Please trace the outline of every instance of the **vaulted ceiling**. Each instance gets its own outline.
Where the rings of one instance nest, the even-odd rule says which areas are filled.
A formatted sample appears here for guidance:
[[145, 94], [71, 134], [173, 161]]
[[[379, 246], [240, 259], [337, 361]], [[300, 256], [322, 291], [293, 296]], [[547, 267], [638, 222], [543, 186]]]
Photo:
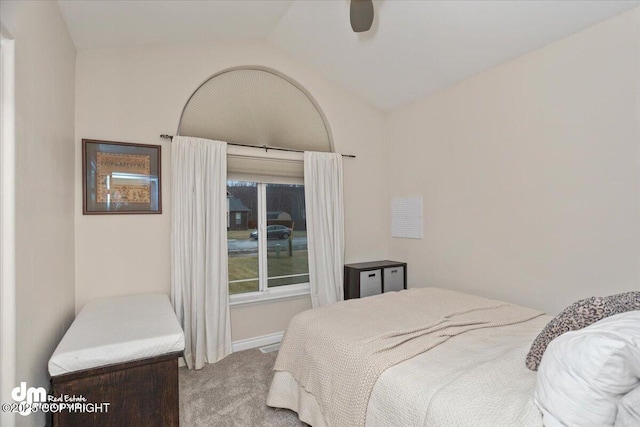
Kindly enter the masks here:
[[349, 26], [349, 0], [307, 1], [303, 0], [161, 1], [114, 1], [58, 0], [59, 4], [77, 49], [84, 49], [182, 43], [213, 40], [264, 39], [381, 109], [390, 110], [477, 73], [542, 47], [596, 23], [640, 5], [640, 1], [502, 1], [431, 1], [381, 0], [375, 2], [375, 21], [370, 32], [354, 34]]

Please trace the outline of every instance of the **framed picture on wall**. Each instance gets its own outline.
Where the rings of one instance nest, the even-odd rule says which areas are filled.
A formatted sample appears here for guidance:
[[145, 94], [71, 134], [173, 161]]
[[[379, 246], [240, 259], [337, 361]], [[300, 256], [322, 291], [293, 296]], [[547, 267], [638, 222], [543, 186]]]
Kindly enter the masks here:
[[82, 144], [83, 174], [83, 214], [158, 214], [162, 213], [161, 192], [161, 146], [120, 142], [83, 139]]

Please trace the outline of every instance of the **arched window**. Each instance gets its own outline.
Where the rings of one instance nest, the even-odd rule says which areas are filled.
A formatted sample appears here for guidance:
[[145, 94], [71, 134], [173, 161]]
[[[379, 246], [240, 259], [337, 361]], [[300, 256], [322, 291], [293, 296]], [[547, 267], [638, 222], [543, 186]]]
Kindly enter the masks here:
[[[302, 156], [298, 153], [263, 150], [229, 145], [228, 156], [227, 215], [230, 289], [232, 303], [308, 292], [308, 268]], [[267, 146], [300, 151], [333, 151], [330, 129], [324, 116], [312, 96], [297, 83], [276, 71], [262, 67], [240, 67], [222, 71], [207, 79], [191, 96], [184, 107], [178, 131], [179, 135], [199, 137], [250, 146]]]
[[[311, 95], [295, 81], [274, 70], [262, 67], [239, 67], [221, 71], [205, 81], [193, 94], [186, 103], [181, 117], [178, 134], [199, 137], [253, 146], [270, 146], [293, 150], [331, 152], [333, 147], [330, 129], [324, 115]], [[294, 176], [302, 177], [302, 163], [293, 161], [298, 157], [253, 150], [242, 150], [230, 146], [228, 168], [230, 174], [246, 174], [289, 177]], [[276, 162], [279, 157], [283, 162]]]

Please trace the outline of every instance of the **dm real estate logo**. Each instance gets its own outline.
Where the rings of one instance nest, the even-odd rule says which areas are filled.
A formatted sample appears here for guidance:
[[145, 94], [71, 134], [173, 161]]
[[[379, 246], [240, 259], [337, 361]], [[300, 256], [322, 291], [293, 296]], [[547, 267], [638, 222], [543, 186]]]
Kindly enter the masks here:
[[47, 390], [43, 387], [27, 387], [26, 382], [21, 382], [19, 386], [14, 388], [11, 392], [11, 396], [19, 405], [18, 413], [25, 416], [30, 414], [39, 403], [47, 403]]
[[61, 412], [88, 413], [107, 413], [109, 410], [110, 402], [99, 402], [101, 403], [88, 402], [84, 396], [68, 395], [55, 396], [49, 395], [44, 387], [27, 387], [27, 382], [21, 382], [19, 386], [14, 388], [11, 392], [14, 403], [2, 403], [2, 411], [18, 413], [25, 416], [35, 412], [50, 412], [54, 413]]

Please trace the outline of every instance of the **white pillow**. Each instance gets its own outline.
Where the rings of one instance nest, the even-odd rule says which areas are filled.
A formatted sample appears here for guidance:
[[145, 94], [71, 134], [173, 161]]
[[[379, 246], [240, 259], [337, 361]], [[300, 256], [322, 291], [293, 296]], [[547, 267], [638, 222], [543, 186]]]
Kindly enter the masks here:
[[621, 400], [618, 408], [617, 419], [616, 417], [615, 427], [635, 427], [640, 426], [640, 385], [625, 395]]
[[611, 426], [615, 423], [619, 404], [622, 398], [640, 384], [640, 311], [631, 311], [606, 318], [580, 330], [565, 333], [552, 341], [544, 354], [538, 371], [534, 401], [543, 413], [543, 419], [546, 426], [558, 425], [579, 426]]

